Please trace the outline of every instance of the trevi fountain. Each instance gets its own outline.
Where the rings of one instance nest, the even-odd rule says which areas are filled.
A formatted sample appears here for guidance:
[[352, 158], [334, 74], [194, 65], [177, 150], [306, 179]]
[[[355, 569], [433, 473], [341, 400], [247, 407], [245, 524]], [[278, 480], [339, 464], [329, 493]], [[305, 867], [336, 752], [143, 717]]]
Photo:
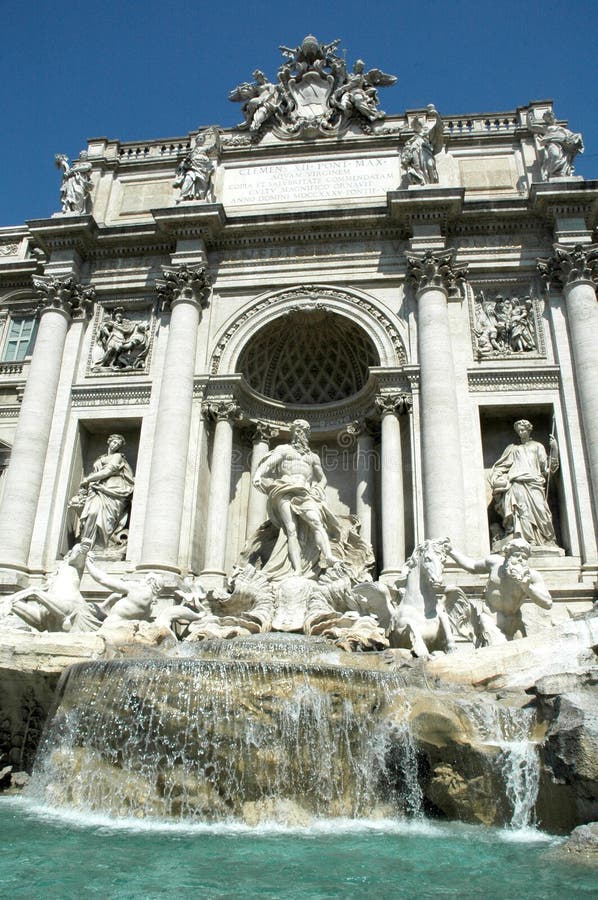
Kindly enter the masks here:
[[[123, 893], [97, 887], [97, 896], [159, 896], [169, 883], [174, 895], [300, 897], [427, 895], [421, 885], [441, 885], [443, 894], [542, 897], [592, 893], [598, 842], [598, 617], [596, 608], [598, 485], [598, 245], [594, 244], [598, 185], [573, 174], [583, 142], [545, 101], [494, 114], [445, 117], [432, 105], [399, 116], [381, 111], [381, 96], [397, 79], [309, 35], [271, 67], [229, 91], [242, 119], [236, 128], [209, 126], [172, 141], [92, 140], [76, 161], [58, 153], [61, 210], [49, 218], [0, 230], [0, 591], [0, 779], [6, 897], [27, 882], [31, 896], [77, 896], [71, 860], [89, 868], [91, 892], [99, 859]], [[64, 894], [43, 890], [59, 878]]]

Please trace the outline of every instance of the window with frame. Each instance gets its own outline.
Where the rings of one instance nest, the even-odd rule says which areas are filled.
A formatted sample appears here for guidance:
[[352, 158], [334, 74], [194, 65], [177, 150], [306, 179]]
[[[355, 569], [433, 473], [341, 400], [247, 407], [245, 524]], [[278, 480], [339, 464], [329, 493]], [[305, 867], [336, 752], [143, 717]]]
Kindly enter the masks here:
[[3, 351], [2, 360], [6, 362], [16, 362], [21, 361], [31, 355], [36, 338], [38, 323], [38, 318], [31, 316], [16, 316], [10, 320], [8, 332]]

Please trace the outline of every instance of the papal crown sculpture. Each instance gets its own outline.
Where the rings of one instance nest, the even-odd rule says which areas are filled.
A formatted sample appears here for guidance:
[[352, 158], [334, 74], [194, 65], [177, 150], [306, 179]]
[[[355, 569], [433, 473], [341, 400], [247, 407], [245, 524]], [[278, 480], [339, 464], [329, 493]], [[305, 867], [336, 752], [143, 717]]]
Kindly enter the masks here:
[[127, 143], [95, 138], [75, 162], [59, 154], [61, 213], [0, 232], [0, 452], [11, 461], [0, 482], [0, 627], [40, 631], [108, 631], [151, 624], [172, 638], [194, 641], [282, 630], [326, 637], [349, 649], [403, 648], [421, 657], [468, 641], [478, 647], [517, 639], [590, 605], [598, 572], [598, 322], [597, 183], [574, 176], [574, 160], [583, 150], [582, 137], [557, 121], [550, 101], [535, 101], [512, 112], [445, 116], [432, 104], [397, 115], [381, 110], [379, 92], [396, 84], [396, 76], [344, 58], [338, 38], [326, 43], [309, 34], [298, 46], [284, 46], [275, 77], [259, 69], [228, 94], [241, 108], [243, 121], [230, 129], [210, 124], [177, 139]]

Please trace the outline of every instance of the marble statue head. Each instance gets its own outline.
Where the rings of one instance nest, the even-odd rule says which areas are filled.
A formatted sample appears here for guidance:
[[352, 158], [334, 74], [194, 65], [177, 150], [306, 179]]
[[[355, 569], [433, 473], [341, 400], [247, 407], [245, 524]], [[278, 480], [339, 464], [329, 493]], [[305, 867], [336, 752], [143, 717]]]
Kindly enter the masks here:
[[528, 559], [531, 554], [531, 548], [528, 542], [522, 538], [514, 538], [505, 546], [503, 552], [506, 559], [510, 559], [514, 554], [519, 556], [523, 555]]
[[533, 426], [529, 420], [524, 419], [520, 419], [515, 422], [513, 427], [515, 432], [520, 436], [523, 432], [529, 436], [533, 430]]
[[113, 446], [115, 450], [120, 450], [124, 447], [126, 442], [124, 436], [120, 434], [111, 434], [107, 439], [107, 444], [109, 448]]

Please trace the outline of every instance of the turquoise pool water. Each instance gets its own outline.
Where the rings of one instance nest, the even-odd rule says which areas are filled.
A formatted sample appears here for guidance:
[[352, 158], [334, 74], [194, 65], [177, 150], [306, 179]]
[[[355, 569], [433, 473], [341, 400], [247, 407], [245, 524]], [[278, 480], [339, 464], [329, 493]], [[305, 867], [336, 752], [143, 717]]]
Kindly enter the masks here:
[[293, 900], [326, 900], [330, 898], [401, 898], [405, 897], [518, 898], [550, 900], [556, 898], [598, 897], [598, 874], [589, 868], [550, 859], [554, 839], [532, 832], [511, 832], [452, 824], [388, 821], [374, 823], [329, 821], [308, 829], [286, 830], [276, 826], [253, 829], [223, 825], [186, 827], [138, 823], [116, 823], [98, 818], [49, 814], [21, 798], [0, 799], [0, 897], [38, 900], [83, 900], [97, 897], [106, 900], [137, 900], [161, 897], [244, 900], [255, 898], [289, 898]]

